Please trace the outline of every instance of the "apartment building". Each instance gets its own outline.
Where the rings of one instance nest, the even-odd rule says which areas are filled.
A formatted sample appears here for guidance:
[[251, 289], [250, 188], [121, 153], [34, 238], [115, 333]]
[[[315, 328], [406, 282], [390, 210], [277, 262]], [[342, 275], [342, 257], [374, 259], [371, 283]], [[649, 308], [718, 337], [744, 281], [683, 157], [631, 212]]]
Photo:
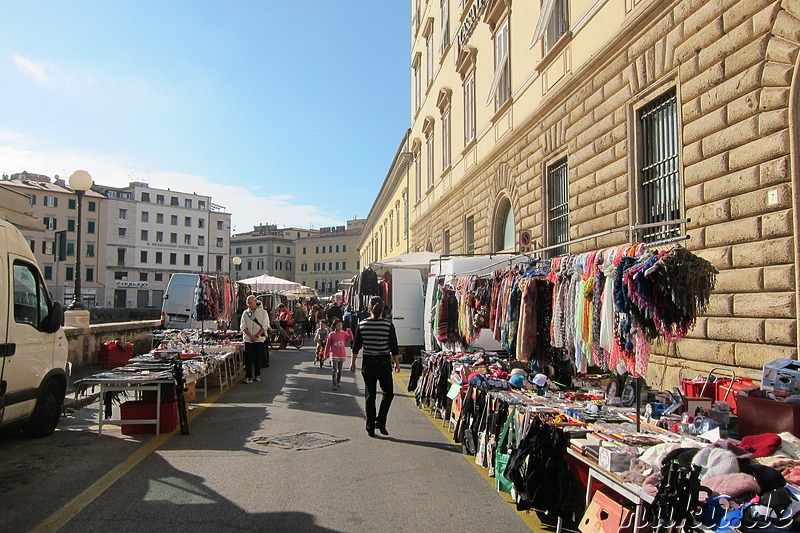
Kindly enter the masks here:
[[[29, 225], [18, 227], [27, 239], [41, 268], [48, 289], [55, 300], [69, 304], [74, 298], [75, 254], [81, 254], [81, 291], [84, 304], [88, 307], [103, 306], [107, 295], [105, 272], [106, 242], [104, 232], [107, 219], [107, 198], [95, 191], [86, 191], [82, 202], [81, 250], [77, 250], [77, 195], [58, 174], [52, 179], [48, 176], [25, 172], [3, 177], [0, 183], [4, 191], [25, 195], [29, 202], [28, 214], [42, 223], [45, 230], [30, 229]], [[60, 255], [56, 244], [57, 232], [65, 236]]]
[[287, 228], [279, 228], [273, 224], [262, 224], [254, 227], [252, 231], [231, 236], [231, 258], [239, 257], [242, 261], [238, 269], [234, 269], [234, 264], [230, 264], [231, 276], [244, 279], [261, 275], [265, 273], [279, 278], [295, 281], [296, 249], [296, 243], [297, 239], [313, 237], [318, 234], [318, 230], [304, 229], [291, 227]]
[[361, 270], [361, 263], [358, 247], [365, 225], [366, 219], [353, 219], [347, 221], [345, 226], [321, 227], [317, 235], [300, 238], [296, 242], [297, 251], [295, 281], [315, 289], [321, 297], [330, 296], [340, 291], [340, 283], [351, 278]]
[[214, 204], [210, 196], [154, 188], [143, 182], [132, 182], [125, 188], [96, 185], [93, 189], [107, 197], [108, 224], [104, 227], [106, 240], [107, 287], [105, 307], [160, 307], [171, 274], [177, 272], [208, 273], [227, 272], [229, 263], [231, 215], [221, 206]]
[[[562, 0], [526, 2], [479, 0], [412, 0], [409, 148], [414, 157], [407, 180], [385, 180], [382, 198], [399, 197], [408, 182], [410, 249], [472, 255], [517, 249], [520, 231], [531, 232], [534, 248], [553, 247], [549, 254], [580, 253], [628, 242], [679, 239], [684, 246], [711, 261], [720, 271], [710, 307], [686, 340], [668, 350], [657, 346], [649, 369], [674, 378], [677, 366], [706, 370], [713, 365], [736, 366], [739, 372], [757, 377], [763, 364], [779, 357], [798, 358], [798, 222], [794, 212], [798, 204], [797, 92], [800, 13], [791, 2], [772, 0], [598, 0]], [[373, 230], [363, 246], [371, 259], [393, 253]]]

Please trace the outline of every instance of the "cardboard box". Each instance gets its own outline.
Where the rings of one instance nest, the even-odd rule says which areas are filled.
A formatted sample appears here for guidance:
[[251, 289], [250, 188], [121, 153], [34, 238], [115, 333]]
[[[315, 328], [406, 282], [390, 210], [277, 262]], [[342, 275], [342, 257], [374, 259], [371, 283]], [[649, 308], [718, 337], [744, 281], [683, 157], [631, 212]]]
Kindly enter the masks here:
[[613, 500], [604, 493], [598, 491], [594, 493], [592, 500], [587, 508], [578, 528], [581, 533], [611, 533], [632, 532], [633, 528], [633, 513], [628, 509], [618, 502]]
[[773, 391], [791, 393], [800, 392], [800, 361], [784, 358], [779, 358], [764, 366], [762, 372], [762, 378], [761, 389], [768, 391]]
[[185, 385], [186, 390], [184, 392], [184, 398], [187, 403], [196, 401], [196, 382], [192, 382]]
[[631, 458], [637, 453], [626, 447], [616, 446], [601, 446], [599, 449], [599, 466], [602, 468], [611, 472], [621, 472], [629, 470]]
[[698, 408], [706, 411], [710, 411], [713, 405], [714, 400], [710, 398], [704, 397], [684, 397], [685, 405], [685, 411], [694, 416], [698, 409]]

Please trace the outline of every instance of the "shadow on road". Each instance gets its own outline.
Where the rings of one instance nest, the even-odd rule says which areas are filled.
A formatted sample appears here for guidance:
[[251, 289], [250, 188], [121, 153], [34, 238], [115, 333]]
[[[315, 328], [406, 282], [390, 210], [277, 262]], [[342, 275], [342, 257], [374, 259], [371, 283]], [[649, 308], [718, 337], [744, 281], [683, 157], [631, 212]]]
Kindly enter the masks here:
[[394, 442], [400, 444], [412, 445], [436, 449], [444, 451], [455, 452], [460, 454], [461, 452], [460, 448], [456, 445], [448, 442], [440, 442], [424, 441], [403, 439], [390, 436], [380, 436], [379, 434], [378, 438]]

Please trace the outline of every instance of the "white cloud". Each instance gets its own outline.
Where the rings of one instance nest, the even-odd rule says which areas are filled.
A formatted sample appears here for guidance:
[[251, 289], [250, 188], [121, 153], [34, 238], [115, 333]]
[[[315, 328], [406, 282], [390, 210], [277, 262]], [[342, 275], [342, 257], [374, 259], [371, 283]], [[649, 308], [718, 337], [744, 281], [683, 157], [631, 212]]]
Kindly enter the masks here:
[[113, 156], [78, 152], [59, 147], [44, 146], [36, 140], [8, 130], [0, 130], [0, 174], [10, 174], [25, 171], [66, 179], [74, 170], [83, 169], [89, 172], [96, 183], [112, 186], [126, 186], [132, 181], [147, 181], [151, 187], [210, 196], [213, 203], [223, 206], [226, 212], [231, 213], [233, 231], [239, 233], [252, 230], [253, 226], [264, 223], [272, 223], [282, 226], [315, 227], [343, 224], [341, 220], [321, 210], [318, 206], [293, 203], [293, 196], [259, 196], [253, 192], [258, 189], [234, 185], [215, 183], [205, 176], [166, 170], [143, 170]]
[[34, 61], [16, 54], [12, 54], [11, 58], [18, 68], [25, 73], [34, 77], [41, 83], [48, 83], [48, 76], [45, 71], [49, 66], [42, 63], [38, 63]]

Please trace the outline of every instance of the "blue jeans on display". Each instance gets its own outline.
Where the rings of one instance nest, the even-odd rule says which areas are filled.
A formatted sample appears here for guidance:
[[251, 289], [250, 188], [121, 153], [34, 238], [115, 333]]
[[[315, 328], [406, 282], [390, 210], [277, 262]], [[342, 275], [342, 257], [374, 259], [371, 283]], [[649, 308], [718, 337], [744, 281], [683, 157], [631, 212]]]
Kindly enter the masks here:
[[342, 358], [337, 358], [331, 357], [332, 367], [332, 374], [333, 386], [337, 386], [341, 383], [342, 370], [344, 359]]
[[[393, 370], [389, 355], [385, 356], [368, 356], [363, 358], [362, 374], [365, 384], [366, 406], [366, 430], [373, 430], [377, 427], [385, 427], [390, 406], [394, 396], [392, 374]], [[379, 410], [376, 414], [376, 396], [379, 383], [383, 394]]]

